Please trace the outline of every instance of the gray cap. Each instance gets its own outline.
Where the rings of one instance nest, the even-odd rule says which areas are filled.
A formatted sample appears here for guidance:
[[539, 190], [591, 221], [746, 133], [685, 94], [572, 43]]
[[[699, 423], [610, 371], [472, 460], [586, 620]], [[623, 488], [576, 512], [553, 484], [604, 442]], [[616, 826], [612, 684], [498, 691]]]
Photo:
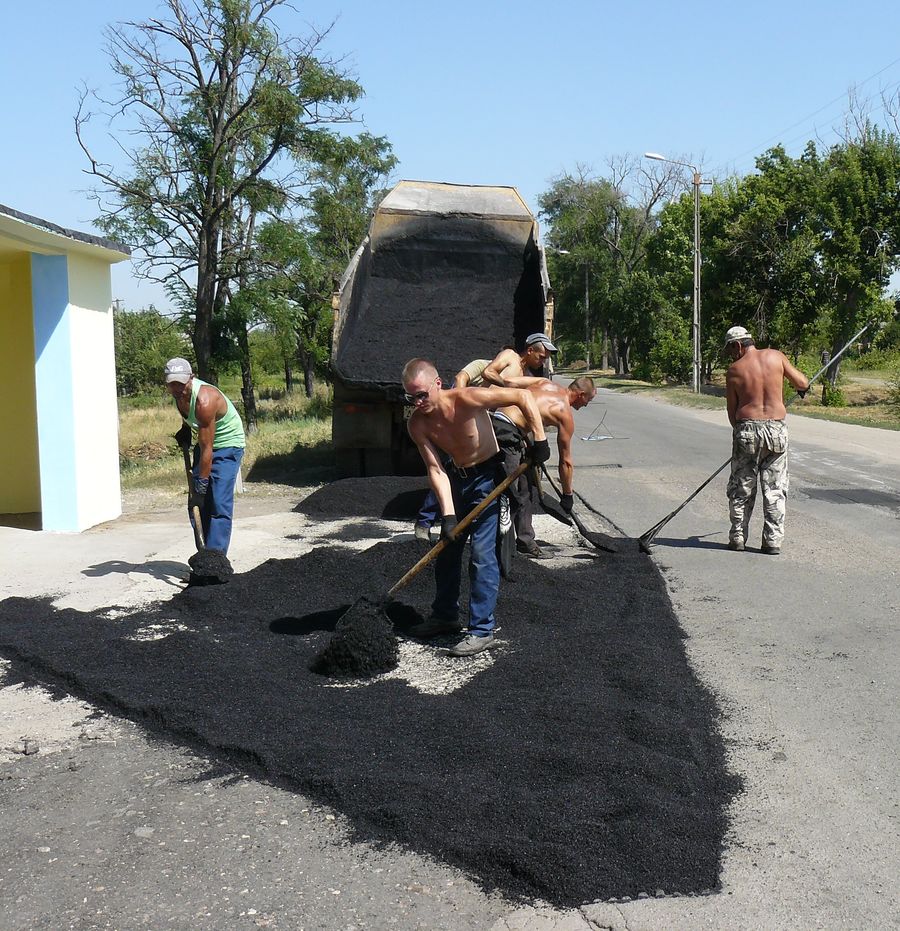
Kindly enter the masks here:
[[549, 352], [558, 352], [557, 348], [544, 333], [533, 333], [526, 338], [525, 343], [526, 347], [530, 347], [539, 344], [544, 346]]
[[741, 326], [733, 326], [725, 333], [725, 345], [727, 346], [729, 343], [745, 339], [753, 339], [751, 333], [745, 328]]
[[164, 370], [165, 380], [167, 384], [173, 382], [187, 383], [193, 376], [191, 364], [186, 360], [182, 358], [173, 358], [167, 362]]

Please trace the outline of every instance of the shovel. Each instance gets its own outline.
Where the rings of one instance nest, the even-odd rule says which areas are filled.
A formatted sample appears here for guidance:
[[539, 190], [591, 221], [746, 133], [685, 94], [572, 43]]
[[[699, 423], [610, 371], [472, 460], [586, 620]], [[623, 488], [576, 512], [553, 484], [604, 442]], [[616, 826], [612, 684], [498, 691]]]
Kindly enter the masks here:
[[390, 601], [394, 594], [410, 582], [424, 568], [435, 559], [451, 542], [455, 542], [477, 517], [494, 501], [521, 475], [529, 468], [529, 462], [523, 462], [466, 515], [460, 520], [449, 539], [441, 539], [378, 600], [364, 596], [358, 599], [339, 620], [340, 625], [345, 626], [353, 621], [354, 616], [366, 617], [371, 616], [373, 605], [380, 610]]

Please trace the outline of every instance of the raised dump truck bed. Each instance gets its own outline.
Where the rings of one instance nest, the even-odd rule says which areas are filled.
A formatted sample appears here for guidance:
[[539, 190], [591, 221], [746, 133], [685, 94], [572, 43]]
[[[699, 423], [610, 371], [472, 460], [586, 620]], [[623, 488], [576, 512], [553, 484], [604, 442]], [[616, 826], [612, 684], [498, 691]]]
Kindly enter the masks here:
[[416, 355], [434, 361], [446, 385], [473, 358], [490, 358], [505, 345], [520, 347], [529, 333], [550, 330], [552, 306], [543, 253], [537, 242], [537, 223], [515, 188], [402, 181], [386, 196], [373, 217], [369, 233], [352, 259], [336, 294], [332, 365], [335, 382], [333, 434], [339, 470], [346, 475], [391, 474], [422, 470], [418, 457], [406, 434], [400, 375], [404, 364]]

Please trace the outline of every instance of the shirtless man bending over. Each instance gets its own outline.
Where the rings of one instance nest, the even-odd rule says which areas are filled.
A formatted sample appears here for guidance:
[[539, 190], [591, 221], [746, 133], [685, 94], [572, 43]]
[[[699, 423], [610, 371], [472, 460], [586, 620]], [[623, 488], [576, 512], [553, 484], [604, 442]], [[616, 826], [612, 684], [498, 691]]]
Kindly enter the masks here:
[[[583, 375], [565, 387], [546, 379], [538, 381], [527, 389], [536, 402], [544, 427], [557, 427], [558, 469], [562, 492], [561, 505], [568, 514], [573, 506], [573, 490], [574, 469], [571, 452], [571, 443], [574, 432], [574, 419], [571, 411], [585, 407], [596, 396], [596, 388], [592, 378]], [[525, 421], [518, 409], [514, 407], [506, 407], [499, 412], [511, 421], [522, 431], [526, 428]]]
[[734, 326], [727, 331], [725, 341], [726, 350], [733, 361], [727, 372], [726, 387], [727, 414], [733, 429], [733, 447], [730, 476], [727, 488], [731, 525], [728, 545], [731, 550], [743, 551], [757, 491], [757, 483], [762, 485], [764, 509], [762, 553], [778, 556], [783, 541], [786, 503], [788, 488], [788, 431], [785, 423], [786, 409], [783, 398], [783, 382], [786, 378], [802, 398], [809, 386], [808, 378], [792, 365], [782, 352], [772, 349], [758, 350], [750, 333], [744, 327]]
[[[535, 438], [530, 450], [530, 460], [538, 464], [549, 459], [549, 448], [538, 408], [529, 391], [512, 388], [470, 388], [442, 390], [440, 378], [432, 362], [419, 358], [408, 361], [402, 373], [406, 402], [415, 406], [407, 428], [426, 466], [429, 482], [437, 497], [442, 514], [441, 537], [448, 540], [457, 524], [457, 514], [465, 515], [492, 491], [502, 470], [498, 447], [488, 410], [505, 406], [518, 409]], [[495, 609], [500, 577], [496, 548], [499, 502], [495, 499], [479, 516], [462, 537], [444, 548], [435, 561], [436, 594], [430, 618], [410, 631], [416, 636], [426, 638], [460, 631], [458, 618], [461, 565], [465, 537], [471, 535], [470, 575], [471, 579], [468, 635], [449, 651], [456, 656], [470, 656], [494, 645]], [[440, 451], [452, 458], [445, 469]]]

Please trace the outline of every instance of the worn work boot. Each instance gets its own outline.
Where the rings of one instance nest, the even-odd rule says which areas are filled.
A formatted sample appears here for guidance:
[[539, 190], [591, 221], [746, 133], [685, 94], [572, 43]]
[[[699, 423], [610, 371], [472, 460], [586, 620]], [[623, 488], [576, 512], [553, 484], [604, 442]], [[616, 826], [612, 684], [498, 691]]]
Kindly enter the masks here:
[[438, 636], [450, 634], [457, 634], [460, 630], [460, 622], [456, 619], [442, 618], [432, 614], [427, 620], [410, 628], [409, 633], [412, 636], [421, 639], [430, 639]]
[[539, 546], [534, 541], [526, 542], [517, 539], [516, 546], [517, 553], [534, 558], [543, 558], [543, 553]]
[[728, 543], [728, 548], [733, 551], [741, 552], [745, 550], [745, 545], [743, 540], [737, 539], [731, 539]]
[[768, 555], [780, 555], [780, 547], [772, 545], [763, 544], [761, 548], [761, 553]]
[[488, 649], [493, 648], [496, 644], [495, 639], [493, 635], [481, 636], [469, 635], [449, 649], [449, 653], [454, 656], [470, 656]]
[[414, 529], [415, 539], [424, 542], [430, 542], [430, 526], [427, 524], [417, 522]]

